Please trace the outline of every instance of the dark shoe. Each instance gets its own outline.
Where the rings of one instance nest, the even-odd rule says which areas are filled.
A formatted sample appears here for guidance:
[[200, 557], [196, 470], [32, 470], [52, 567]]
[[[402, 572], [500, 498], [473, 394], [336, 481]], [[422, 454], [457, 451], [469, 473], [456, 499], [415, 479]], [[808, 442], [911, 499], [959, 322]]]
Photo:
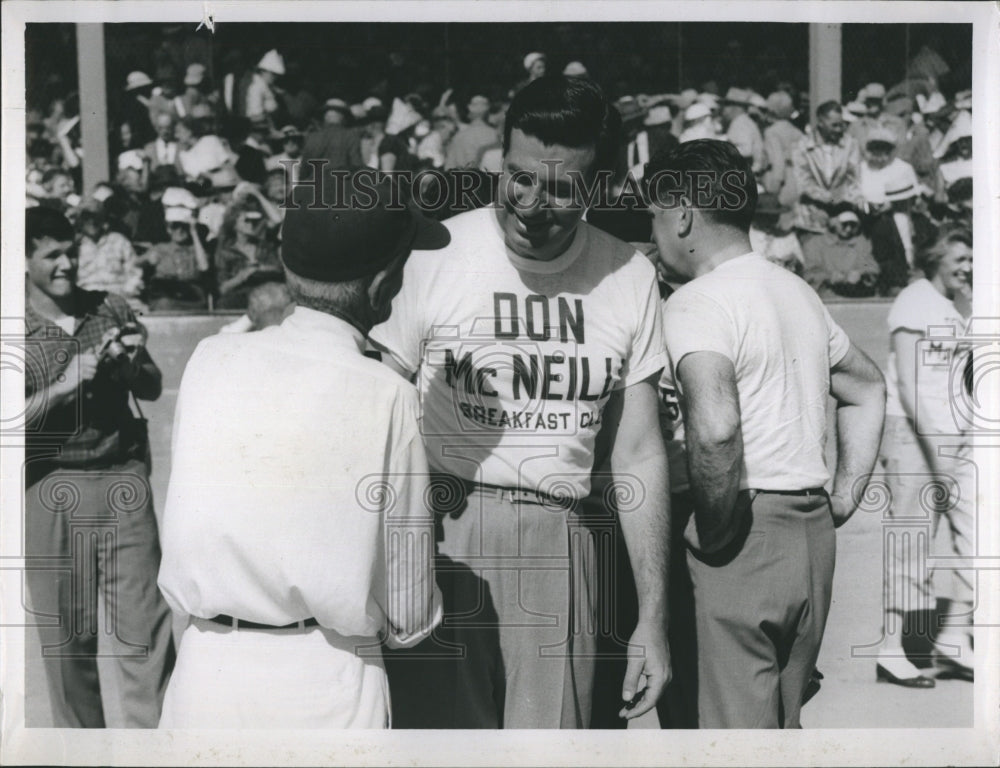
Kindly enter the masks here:
[[887, 682], [910, 688], [934, 688], [936, 684], [934, 679], [928, 677], [922, 674], [917, 676], [904, 678], [898, 677], [892, 673], [880, 664], [876, 664], [876, 676], [877, 682]]
[[974, 669], [951, 658], [936, 653], [935, 658], [935, 665], [937, 670], [936, 679], [949, 679], [960, 680], [968, 682], [974, 682]]

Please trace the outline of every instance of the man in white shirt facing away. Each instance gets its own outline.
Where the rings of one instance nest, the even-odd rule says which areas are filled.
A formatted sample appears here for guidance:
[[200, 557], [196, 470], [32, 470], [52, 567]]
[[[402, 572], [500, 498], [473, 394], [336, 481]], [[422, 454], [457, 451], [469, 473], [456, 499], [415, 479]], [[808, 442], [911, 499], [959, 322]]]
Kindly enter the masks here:
[[412, 385], [363, 353], [368, 329], [387, 318], [411, 248], [435, 249], [448, 243], [447, 230], [400, 207], [389, 209], [386, 188], [357, 197], [351, 184], [331, 206], [312, 207], [314, 186], [299, 186], [283, 227], [282, 258], [296, 309], [282, 324], [254, 334], [213, 336], [202, 341], [189, 361], [180, 388], [173, 435], [172, 468], [163, 523], [163, 560], [158, 583], [172, 609], [191, 617], [182, 637], [180, 659], [167, 691], [160, 728], [387, 728], [390, 699], [379, 645], [405, 646], [422, 640], [441, 619], [440, 597], [434, 583], [432, 514], [425, 501], [430, 478], [418, 424], [418, 397]]
[[[835, 529], [852, 515], [876, 458], [884, 412], [885, 386], [880, 372], [837, 326], [813, 290], [803, 280], [751, 251], [748, 233], [757, 200], [756, 180], [746, 159], [728, 142], [700, 139], [652, 160], [645, 172], [654, 237], [666, 269], [689, 279], [666, 302], [664, 321], [668, 366], [680, 399], [694, 512], [685, 531], [697, 622], [699, 728], [798, 728], [801, 703], [819, 652], [830, 601], [835, 553]], [[832, 474], [823, 461], [829, 394], [837, 401], [838, 463]], [[823, 489], [833, 476], [832, 492]]]

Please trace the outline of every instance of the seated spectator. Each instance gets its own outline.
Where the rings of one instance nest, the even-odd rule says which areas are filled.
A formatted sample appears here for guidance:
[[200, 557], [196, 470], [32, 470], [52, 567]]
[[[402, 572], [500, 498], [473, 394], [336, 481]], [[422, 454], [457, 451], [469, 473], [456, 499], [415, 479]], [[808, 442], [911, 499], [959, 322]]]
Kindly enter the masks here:
[[267, 141], [272, 137], [270, 120], [263, 116], [258, 116], [244, 123], [245, 137], [237, 150], [237, 159], [234, 167], [241, 179], [257, 185], [263, 185], [266, 177], [266, 161], [271, 155], [271, 151]]
[[457, 126], [450, 113], [446, 108], [437, 107], [432, 114], [431, 128], [427, 135], [421, 139], [418, 145], [416, 154], [418, 162], [423, 166], [441, 169], [444, 165], [446, 153], [449, 145], [456, 133]]
[[188, 116], [177, 123], [175, 133], [178, 145], [177, 162], [178, 171], [187, 181], [203, 183], [214, 189], [232, 188], [239, 180], [235, 167], [236, 156], [225, 142], [217, 136], [203, 133], [204, 128], [200, 120]]
[[[151, 267], [151, 273], [148, 280], [148, 298], [151, 310], [201, 309], [207, 308], [206, 280], [210, 267], [207, 255], [198, 235], [193, 210], [186, 205], [172, 205], [164, 207], [170, 242], [155, 244], [142, 258], [142, 263]], [[169, 199], [169, 192], [183, 193], [187, 191], [173, 188], [164, 196]]]
[[868, 297], [875, 294], [881, 271], [872, 254], [872, 245], [866, 236], [860, 232], [860, 217], [850, 204], [844, 203], [836, 207], [828, 222], [829, 231], [825, 236], [823, 252], [827, 260], [826, 269], [829, 276], [827, 287], [836, 294], [849, 297]]
[[174, 99], [174, 108], [178, 116], [182, 118], [193, 114], [199, 106], [208, 106], [214, 113], [216, 106], [216, 99], [207, 76], [206, 67], [200, 63], [192, 63], [187, 67], [184, 79], [185, 90], [182, 94]]
[[265, 53], [258, 63], [255, 72], [246, 92], [244, 116], [250, 119], [263, 117], [270, 122], [271, 116], [278, 111], [279, 105], [276, 94], [276, 80], [285, 74], [284, 59], [276, 50], [272, 49]]
[[380, 105], [373, 105], [366, 113], [363, 126], [359, 134], [359, 145], [361, 157], [365, 166], [375, 169], [379, 169], [379, 149], [385, 134], [385, 127], [388, 116], [387, 110]]
[[287, 196], [291, 189], [291, 185], [288, 181], [284, 169], [279, 167], [268, 171], [263, 189], [264, 197], [276, 207], [284, 219], [284, 205], [287, 199]]
[[174, 138], [174, 118], [170, 113], [162, 112], [157, 114], [154, 120], [154, 125], [157, 135], [156, 139], [144, 146], [144, 152], [148, 161], [150, 169], [155, 169], [161, 166], [174, 166], [177, 158], [177, 143]]
[[268, 236], [268, 223], [258, 198], [250, 194], [245, 194], [234, 200], [226, 214], [215, 255], [215, 265], [219, 296], [216, 306], [226, 309], [246, 309], [249, 290], [263, 282], [283, 280], [283, 271], [275, 241]]
[[78, 251], [79, 259], [77, 275], [78, 286], [90, 290], [105, 291], [123, 296], [134, 311], [143, 311], [147, 308], [139, 298], [144, 285], [141, 266], [131, 243], [122, 233], [110, 230], [102, 204], [91, 204], [84, 207], [78, 215], [76, 224], [79, 235]]
[[265, 167], [269, 173], [276, 169], [282, 170], [286, 175], [287, 184], [288, 188], [299, 182], [304, 138], [302, 132], [293, 125], [288, 125], [279, 130], [282, 152], [272, 155], [265, 160]]
[[474, 167], [477, 159], [485, 149], [496, 144], [496, 131], [488, 122], [491, 106], [490, 98], [483, 94], [473, 94], [466, 106], [468, 123], [461, 125], [448, 147], [444, 166], [449, 169]]
[[422, 119], [421, 113], [409, 102], [398, 98], [394, 100], [392, 110], [386, 123], [385, 134], [378, 146], [379, 170], [387, 172], [396, 171], [411, 171], [416, 169], [417, 161], [414, 152], [416, 146], [415, 129]]
[[940, 172], [943, 182], [943, 188], [947, 189], [960, 179], [972, 177], [972, 144], [971, 115], [965, 111], [959, 111], [943, 138], [938, 153], [940, 160]]
[[680, 143], [701, 139], [715, 139], [719, 138], [714, 119], [713, 113], [710, 105], [702, 102], [695, 102], [685, 110], [684, 115], [683, 130], [679, 138]]
[[180, 185], [180, 179], [174, 165], [162, 165], [148, 172], [148, 193], [140, 195], [137, 221], [132, 238], [133, 244], [137, 249], [145, 249], [156, 243], [168, 242], [169, 238], [165, 223], [164, 208], [161, 201], [166, 189]]
[[52, 208], [64, 214], [70, 209], [79, 204], [80, 200], [75, 191], [75, 182], [70, 172], [63, 168], [56, 167], [45, 170], [41, 177], [41, 187], [45, 197], [37, 199], [37, 203], [42, 206]]
[[897, 139], [892, 131], [876, 127], [868, 133], [860, 175], [861, 190], [867, 204], [869, 213], [868, 228], [875, 259], [879, 263], [881, 272], [880, 290], [886, 295], [907, 285], [909, 281], [909, 271], [913, 264], [913, 229], [909, 206], [920, 194], [921, 187], [912, 166], [894, 155]]
[[751, 246], [756, 253], [800, 276], [803, 271], [803, 255], [798, 239], [791, 227], [784, 226], [782, 222], [783, 214], [788, 212], [780, 203], [777, 195], [765, 192], [759, 195], [753, 221], [749, 233]]

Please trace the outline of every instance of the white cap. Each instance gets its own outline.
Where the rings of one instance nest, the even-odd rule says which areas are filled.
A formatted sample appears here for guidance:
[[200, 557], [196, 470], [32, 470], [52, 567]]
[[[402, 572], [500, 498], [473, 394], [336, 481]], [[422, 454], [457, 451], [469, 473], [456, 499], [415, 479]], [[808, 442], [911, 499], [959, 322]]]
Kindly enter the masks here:
[[118, 170], [121, 171], [128, 169], [136, 170], [141, 172], [145, 165], [145, 158], [141, 151], [133, 149], [120, 153], [117, 160]]
[[152, 81], [146, 73], [139, 71], [134, 71], [127, 74], [125, 90], [128, 91], [146, 86], [153, 85]]
[[285, 70], [284, 61], [282, 57], [274, 48], [265, 53], [258, 63], [257, 68], [268, 71], [280, 76], [285, 74]]
[[952, 144], [960, 139], [968, 137], [972, 137], [972, 118], [969, 112], [963, 110], [958, 112], [952, 122], [934, 153], [935, 158], [940, 159], [945, 155]]
[[566, 65], [563, 71], [563, 75], [573, 77], [585, 77], [589, 74], [586, 68], [580, 61], [572, 61]]
[[383, 106], [382, 100], [374, 96], [370, 96], [363, 100], [362, 105], [366, 112], [374, 108]]
[[693, 122], [702, 118], [709, 117], [712, 113], [710, 106], [704, 102], [698, 101], [688, 107], [684, 113], [684, 118], [685, 122]]
[[665, 104], [659, 104], [650, 108], [647, 115], [644, 120], [643, 125], [651, 127], [666, 124], [672, 122], [672, 112], [669, 106]]
[[200, 206], [200, 201], [189, 191], [182, 187], [168, 187], [164, 192], [161, 201], [164, 208], [179, 207], [185, 208], [191, 210], [197, 210]]
[[185, 207], [164, 207], [165, 221], [168, 223], [178, 222], [187, 223], [193, 221], [193, 211]]
[[530, 70], [533, 64], [537, 61], [541, 59], [547, 59], [544, 53], [537, 52], [533, 52], [526, 55], [524, 59], [524, 66], [525, 70]]
[[916, 94], [916, 99], [919, 111], [923, 114], [931, 114], [936, 112], [946, 106], [947, 102], [941, 93], [936, 91], [928, 97], [921, 94]]

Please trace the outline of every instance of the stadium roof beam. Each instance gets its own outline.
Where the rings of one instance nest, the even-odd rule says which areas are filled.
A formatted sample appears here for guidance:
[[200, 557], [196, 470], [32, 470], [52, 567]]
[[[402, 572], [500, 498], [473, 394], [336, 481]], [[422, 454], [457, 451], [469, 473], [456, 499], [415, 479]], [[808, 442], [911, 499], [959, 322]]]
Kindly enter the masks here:
[[98, 23], [76, 24], [80, 113], [81, 145], [87, 149], [82, 157], [83, 193], [88, 195], [96, 184], [109, 179], [109, 154], [108, 111], [106, 85], [106, 67], [104, 33], [103, 25]]
[[842, 101], [842, 45], [841, 24], [811, 23], [809, 27], [809, 74], [810, 122], [814, 123], [816, 107], [829, 100]]

